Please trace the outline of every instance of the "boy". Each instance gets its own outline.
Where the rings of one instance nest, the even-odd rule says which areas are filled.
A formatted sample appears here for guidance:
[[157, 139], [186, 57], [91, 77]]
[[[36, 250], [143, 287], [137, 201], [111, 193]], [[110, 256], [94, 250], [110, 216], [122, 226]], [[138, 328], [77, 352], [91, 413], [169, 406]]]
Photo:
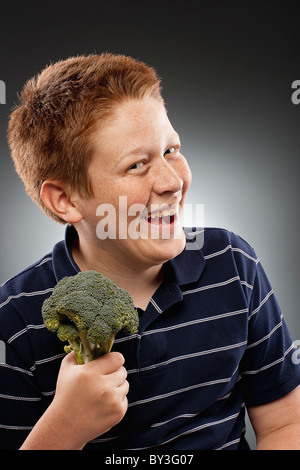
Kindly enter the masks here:
[[[66, 239], [55, 246], [52, 252], [4, 284], [1, 289], [0, 310], [1, 340], [6, 342], [6, 363], [1, 365], [1, 444], [4, 448], [39, 449], [246, 449], [244, 417], [246, 405], [255, 430], [259, 449], [300, 448], [299, 368], [292, 362], [292, 343], [269, 282], [252, 248], [239, 237], [226, 230], [206, 229], [203, 247], [188, 249], [182, 225], [182, 211], [191, 176], [187, 162], [181, 153], [179, 136], [169, 121], [160, 91], [160, 82], [153, 69], [128, 57], [110, 54], [71, 58], [52, 65], [25, 85], [20, 104], [11, 115], [8, 134], [13, 160], [27, 192], [47, 214], [58, 222], [67, 224]], [[66, 356], [61, 342], [43, 326], [40, 307], [60, 279], [92, 268], [109, 277], [131, 294], [140, 316], [139, 334], [128, 337], [120, 333], [115, 342], [113, 352], [85, 365], [78, 366], [72, 353]], [[112, 207], [118, 215], [113, 231], [105, 210]]]

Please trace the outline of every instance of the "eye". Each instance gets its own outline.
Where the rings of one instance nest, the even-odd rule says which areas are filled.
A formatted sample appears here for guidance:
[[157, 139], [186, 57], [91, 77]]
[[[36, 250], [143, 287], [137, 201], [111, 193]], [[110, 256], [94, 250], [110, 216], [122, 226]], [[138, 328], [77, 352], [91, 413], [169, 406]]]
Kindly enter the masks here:
[[171, 147], [167, 149], [165, 153], [166, 154], [170, 154], [175, 152], [176, 150], [176, 148], [175, 147]]
[[144, 164], [144, 162], [140, 161], [138, 162], [137, 162], [131, 165], [128, 169], [129, 170], [134, 170], [139, 168], [143, 166]]

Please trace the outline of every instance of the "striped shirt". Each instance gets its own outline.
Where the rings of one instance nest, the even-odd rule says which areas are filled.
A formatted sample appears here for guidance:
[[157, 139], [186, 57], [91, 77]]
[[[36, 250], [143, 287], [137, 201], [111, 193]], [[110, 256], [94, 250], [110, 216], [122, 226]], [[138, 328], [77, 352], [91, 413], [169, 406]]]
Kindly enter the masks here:
[[[199, 249], [186, 249], [178, 256], [164, 265], [164, 280], [151, 299], [145, 311], [140, 311], [139, 333], [129, 336], [119, 333], [113, 348], [124, 355], [130, 385], [128, 410], [122, 421], [107, 433], [86, 444], [86, 449], [105, 450], [128, 449], [180, 450], [213, 449], [244, 449], [248, 447], [245, 437], [245, 407], [264, 404], [275, 400], [287, 394], [299, 384], [299, 367], [291, 361], [292, 342], [272, 289], [263, 269], [252, 248], [238, 236], [226, 230], [210, 228], [205, 230], [203, 247]], [[56, 336], [45, 328], [41, 315], [41, 305], [62, 277], [76, 274], [79, 270], [71, 255], [71, 246], [77, 234], [73, 228], [67, 227], [65, 240], [55, 245], [53, 252], [8, 281], [1, 287], [0, 302], [0, 340], [5, 343], [5, 360], [0, 366], [0, 447], [4, 449], [18, 449], [36, 422], [49, 405], [55, 393], [56, 381], [61, 361], [64, 356], [63, 345]]]

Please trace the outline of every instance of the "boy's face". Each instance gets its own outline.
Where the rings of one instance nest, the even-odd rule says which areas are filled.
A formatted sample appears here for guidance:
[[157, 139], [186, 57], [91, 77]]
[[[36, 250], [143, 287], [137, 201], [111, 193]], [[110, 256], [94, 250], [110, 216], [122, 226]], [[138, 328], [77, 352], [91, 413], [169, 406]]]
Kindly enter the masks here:
[[[156, 100], [152, 98], [140, 100], [129, 99], [117, 105], [112, 116], [93, 137], [95, 151], [88, 167], [88, 172], [94, 193], [92, 198], [80, 201], [83, 219], [80, 223], [86, 237], [93, 246], [105, 251], [116, 259], [134, 268], [158, 265], [180, 253], [185, 245], [185, 238], [182, 228], [182, 210], [186, 193], [191, 181], [190, 169], [180, 150], [180, 141], [168, 118], [164, 107]], [[104, 239], [103, 233], [109, 231], [109, 238]]]

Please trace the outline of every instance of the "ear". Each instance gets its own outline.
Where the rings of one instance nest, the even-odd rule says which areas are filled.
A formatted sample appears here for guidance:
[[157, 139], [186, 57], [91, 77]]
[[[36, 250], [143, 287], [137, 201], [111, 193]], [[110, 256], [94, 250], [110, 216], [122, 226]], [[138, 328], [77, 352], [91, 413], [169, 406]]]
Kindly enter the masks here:
[[77, 204], [73, 202], [71, 197], [66, 190], [62, 184], [58, 181], [46, 180], [42, 185], [40, 194], [43, 201], [45, 205], [49, 210], [62, 219], [69, 223], [76, 223], [80, 221], [83, 217]]

